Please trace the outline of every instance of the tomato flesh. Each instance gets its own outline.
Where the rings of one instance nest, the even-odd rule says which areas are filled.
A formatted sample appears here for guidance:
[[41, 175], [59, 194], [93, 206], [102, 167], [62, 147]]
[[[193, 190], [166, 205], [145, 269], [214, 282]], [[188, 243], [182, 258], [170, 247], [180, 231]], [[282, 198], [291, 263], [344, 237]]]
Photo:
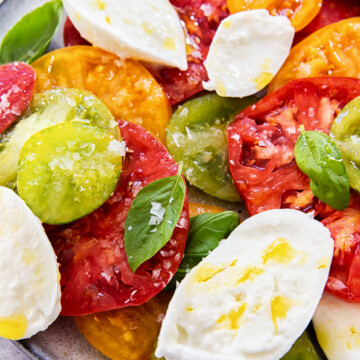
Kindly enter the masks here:
[[299, 132], [299, 125], [303, 124], [306, 130], [316, 130], [328, 133], [335, 116], [348, 102], [360, 94], [360, 80], [351, 78], [323, 78], [296, 79], [274, 93], [267, 96], [254, 105], [249, 107], [237, 115], [234, 122], [228, 126], [229, 166], [235, 185], [243, 198], [250, 215], [271, 209], [289, 207], [304, 211], [320, 211], [325, 214], [330, 210], [325, 207], [321, 207], [309, 188], [309, 179], [297, 167], [294, 157], [294, 148]]
[[278, 0], [226, 0], [231, 13], [257, 9], [267, 9], [271, 15], [275, 16], [279, 15], [288, 17], [296, 31], [303, 29], [317, 14], [320, 10], [322, 4], [322, 0], [290, 0], [286, 1]]
[[151, 182], [164, 177], [175, 175], [177, 171], [177, 165], [163, 146], [152, 136], [137, 125], [125, 122], [120, 122], [120, 128], [123, 139], [126, 143], [128, 150], [123, 166], [122, 173], [115, 192], [103, 206], [89, 215], [67, 226], [54, 227], [48, 228], [48, 235], [51, 240], [60, 264], [62, 295], [62, 315], [80, 315], [109, 310], [122, 307], [142, 304], [157, 294], [166, 286], [179, 266], [183, 255], [189, 224], [188, 203], [186, 199], [179, 221], [169, 242], [153, 257], [141, 265], [134, 274], [130, 269], [125, 252], [123, 239], [125, 218], [133, 200], [139, 190]]

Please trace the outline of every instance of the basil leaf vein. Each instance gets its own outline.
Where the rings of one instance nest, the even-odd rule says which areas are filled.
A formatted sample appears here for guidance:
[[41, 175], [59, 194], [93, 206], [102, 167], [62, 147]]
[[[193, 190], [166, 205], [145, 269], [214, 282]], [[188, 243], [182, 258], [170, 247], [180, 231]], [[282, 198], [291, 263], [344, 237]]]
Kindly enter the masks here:
[[62, 0], [53, 0], [27, 14], [18, 22], [14, 26], [5, 36], [0, 46], [0, 64], [3, 64], [16, 61], [20, 61], [30, 63], [34, 61], [44, 53], [51, 40], [61, 24], [63, 9]]
[[302, 126], [301, 132], [295, 145], [294, 152], [297, 165], [310, 179], [310, 187], [315, 196], [336, 210], [342, 210], [349, 206], [350, 198], [350, 193], [349, 178], [340, 152], [331, 137], [323, 133], [315, 131], [305, 131]]
[[[125, 249], [130, 267], [133, 272], [144, 262], [149, 259], [159, 251], [170, 239], [176, 225], [180, 217], [185, 198], [185, 185], [181, 175], [181, 167], [179, 167], [179, 171], [177, 175], [160, 179], [149, 184], [139, 191], [132, 204], [126, 217], [124, 239]], [[157, 211], [165, 211], [161, 217], [156, 214]], [[159, 222], [155, 225], [150, 225], [155, 221]]]

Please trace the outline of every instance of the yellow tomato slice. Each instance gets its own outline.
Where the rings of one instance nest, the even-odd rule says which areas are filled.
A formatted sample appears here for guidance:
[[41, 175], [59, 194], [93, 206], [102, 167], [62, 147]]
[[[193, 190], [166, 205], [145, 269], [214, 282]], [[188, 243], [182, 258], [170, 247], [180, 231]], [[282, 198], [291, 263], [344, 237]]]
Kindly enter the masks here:
[[206, 213], [219, 213], [227, 210], [224, 209], [213, 205], [199, 203], [189, 202], [189, 216], [191, 217]]
[[35, 92], [40, 92], [54, 88], [78, 88], [90, 91], [102, 100], [116, 118], [139, 124], [149, 131], [165, 145], [165, 129], [172, 114], [169, 102], [162, 88], [153, 77], [139, 62], [129, 59], [122, 59], [114, 55], [92, 46], [74, 46], [56, 50], [45, 55], [32, 64], [36, 71], [37, 77]]
[[163, 291], [147, 302], [139, 306], [122, 308], [116, 310], [74, 317], [75, 322], [80, 331], [88, 341], [102, 353], [114, 360], [150, 360], [160, 329], [161, 323], [173, 293]]
[[282, 15], [288, 17], [296, 31], [300, 30], [310, 23], [320, 10], [322, 4], [322, 0], [247, 0], [227, 0], [227, 5], [231, 14], [242, 11], [258, 9], [267, 9], [271, 15]]
[[292, 48], [288, 57], [282, 67], [269, 85], [268, 90], [269, 93], [274, 91], [281, 87], [291, 80], [299, 78], [321, 76], [354, 77], [360, 78], [360, 17], [356, 17], [343, 20], [329, 25], [320, 29], [309, 36]]

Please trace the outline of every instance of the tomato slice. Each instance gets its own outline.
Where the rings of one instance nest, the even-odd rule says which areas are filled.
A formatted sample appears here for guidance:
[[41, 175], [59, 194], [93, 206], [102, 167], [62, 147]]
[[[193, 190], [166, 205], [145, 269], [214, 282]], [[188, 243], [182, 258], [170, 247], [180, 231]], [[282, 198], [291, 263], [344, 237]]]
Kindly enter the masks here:
[[360, 63], [358, 59], [360, 55], [359, 37], [360, 17], [355, 18], [346, 19], [322, 28], [315, 32], [292, 48], [287, 59], [277, 74], [268, 86], [268, 93], [275, 91], [291, 80], [300, 78], [321, 76], [348, 77], [360, 77]]
[[114, 360], [150, 360], [160, 330], [161, 322], [173, 293], [164, 291], [143, 304], [135, 307], [128, 307], [111, 311], [74, 317], [75, 322], [80, 331], [89, 342], [101, 352]]
[[91, 214], [67, 226], [48, 228], [48, 233], [60, 263], [62, 294], [62, 315], [80, 315], [114, 309], [122, 307], [142, 304], [161, 291], [168, 283], [180, 264], [183, 254], [188, 231], [189, 221], [187, 197], [178, 223], [170, 240], [156, 255], [141, 265], [134, 274], [130, 270], [125, 252], [123, 239], [125, 218], [133, 200], [140, 189], [153, 181], [165, 177], [175, 175], [177, 171], [177, 165], [163, 146], [152, 136], [139, 126], [125, 122], [120, 122], [120, 128], [123, 139], [127, 145], [127, 153], [118, 185], [114, 193], [103, 206]]
[[349, 208], [342, 211], [337, 211], [325, 218], [322, 222], [330, 231], [331, 235], [334, 240], [334, 255], [331, 267], [329, 278], [326, 285], [326, 290], [331, 293], [347, 301], [356, 302], [360, 302], [360, 201], [360, 195], [353, 193]]
[[36, 61], [32, 65], [36, 71], [38, 77], [35, 87], [36, 93], [53, 88], [71, 88], [84, 89], [90, 91], [104, 102], [114, 116], [119, 119], [140, 124], [165, 144], [165, 128], [172, 114], [170, 105], [163, 90], [150, 73], [138, 61], [121, 59], [114, 55], [92, 46], [75, 46], [56, 50], [45, 55]]
[[267, 9], [271, 15], [282, 15], [288, 17], [296, 32], [302, 29], [311, 22], [320, 10], [322, 4], [322, 0], [290, 0], [286, 1], [280, 0], [227, 0], [228, 8], [232, 14], [237, 12], [258, 9]]
[[317, 213], [321, 212], [323, 216], [331, 212], [327, 207], [319, 205], [319, 200], [314, 196], [309, 188], [309, 179], [297, 167], [294, 157], [294, 147], [299, 134], [299, 125], [303, 124], [306, 130], [316, 130], [328, 133], [332, 123], [339, 110], [360, 93], [360, 80], [351, 78], [342, 78], [320, 77], [294, 80], [272, 94], [267, 96], [254, 105], [249, 107], [237, 115], [234, 122], [228, 126], [229, 167], [237, 188], [244, 200], [249, 213], [251, 215], [267, 210], [286, 207], [307, 211], [313, 210]]
[[317, 30], [325, 26], [347, 18], [355, 17], [360, 16], [360, 6], [358, 0], [323, 0], [323, 2], [320, 11], [316, 16], [305, 28], [300, 31], [296, 33], [294, 40], [294, 44], [296, 44]]
[[64, 24], [63, 33], [63, 38], [64, 46], [66, 47], [70, 46], [83, 45], [91, 45], [88, 41], [83, 38], [82, 37], [69, 18], [67, 17]]
[[35, 84], [36, 74], [30, 66], [24, 63], [18, 62], [7, 64], [0, 66], [0, 134], [14, 122], [29, 105], [33, 95], [33, 89]]

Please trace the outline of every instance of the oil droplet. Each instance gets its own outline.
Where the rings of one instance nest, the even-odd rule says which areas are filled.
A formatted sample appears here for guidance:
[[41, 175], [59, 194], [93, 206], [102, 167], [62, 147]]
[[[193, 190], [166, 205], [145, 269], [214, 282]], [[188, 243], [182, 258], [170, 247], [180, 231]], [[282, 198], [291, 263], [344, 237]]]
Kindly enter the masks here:
[[289, 310], [290, 309], [292, 305], [292, 301], [290, 298], [281, 296], [276, 296], [272, 298], [271, 305], [272, 320], [275, 328], [275, 333], [277, 333], [277, 328], [278, 330], [277, 324], [277, 320], [280, 319], [285, 319]]
[[262, 258], [265, 265], [268, 261], [271, 261], [282, 264], [287, 264], [291, 262], [296, 256], [301, 258], [300, 262], [303, 263], [306, 261], [306, 254], [303, 253], [292, 248], [289, 243], [285, 238], [279, 237], [269, 246], [267, 250], [266, 249]]
[[224, 23], [222, 23], [224, 28], [229, 28], [227, 29], [231, 28], [232, 23], [231, 19], [227, 19], [222, 22]]
[[240, 321], [246, 309], [247, 305], [246, 303], [242, 303], [237, 310], [232, 310], [226, 315], [221, 315], [217, 321], [218, 324], [221, 324], [225, 322], [226, 324], [231, 330], [235, 330], [239, 329], [240, 325]]
[[100, 0], [96, 0], [95, 3], [96, 6], [98, 10], [104, 10], [106, 7], [106, 3]]
[[226, 88], [222, 82], [221, 81], [217, 81], [216, 86], [216, 91], [219, 96], [221, 96], [225, 97], [226, 95]]
[[168, 50], [172, 50], [174, 51], [176, 50], [176, 46], [175, 39], [168, 37], [163, 41], [162, 47], [163, 45], [163, 49], [164, 48]]
[[76, 21], [80, 22], [81, 21], [81, 17], [79, 13], [75, 13], [75, 17]]
[[107, 15], [105, 19], [108, 24], [111, 24], [111, 21], [109, 16], [108, 17]]
[[208, 281], [218, 274], [225, 270], [226, 268], [231, 267], [236, 265], [237, 260], [234, 260], [231, 264], [227, 265], [223, 265], [213, 266], [212, 264], [206, 263], [197, 269], [197, 270], [194, 275], [194, 280], [199, 283]]
[[262, 89], [269, 84], [272, 79], [275, 76], [270, 72], [260, 72], [258, 76], [253, 80], [255, 84], [257, 90], [261, 90]]
[[319, 270], [328, 268], [330, 264], [330, 259], [327, 257], [325, 257], [319, 260], [317, 269]]
[[153, 32], [153, 29], [152, 28], [149, 24], [145, 23], [143, 23], [142, 26], [145, 32], [145, 33], [150, 34], [154, 33]]
[[24, 337], [27, 329], [28, 323], [27, 318], [22, 314], [14, 314], [8, 317], [0, 317], [0, 336], [12, 340], [16, 340], [20, 339]]
[[253, 281], [254, 281], [257, 276], [263, 274], [264, 272], [265, 271], [261, 268], [253, 266], [255, 267], [248, 266], [250, 267], [246, 268], [244, 273], [238, 281], [237, 284], [238, 285], [248, 280]]

